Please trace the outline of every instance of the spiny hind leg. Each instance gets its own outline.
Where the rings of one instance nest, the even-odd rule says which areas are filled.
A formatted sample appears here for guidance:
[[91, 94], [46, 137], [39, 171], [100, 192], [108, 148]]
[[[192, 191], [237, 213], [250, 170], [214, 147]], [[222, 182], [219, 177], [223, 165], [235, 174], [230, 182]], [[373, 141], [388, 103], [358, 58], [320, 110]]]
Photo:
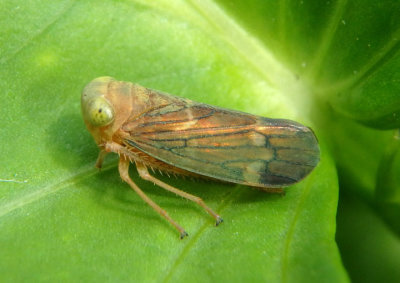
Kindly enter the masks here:
[[218, 226], [222, 221], [223, 223], [223, 219], [210, 208], [206, 205], [202, 199], [198, 197], [185, 192], [180, 190], [165, 183], [150, 175], [148, 171], [146, 166], [142, 163], [138, 162], [136, 162], [136, 166], [139, 174], [142, 178], [155, 184], [161, 187], [182, 197], [192, 201], [196, 203], [205, 209], [211, 216], [215, 218], [216, 222], [216, 226]]
[[159, 206], [153, 201], [134, 183], [129, 176], [129, 160], [127, 160], [121, 156], [118, 167], [121, 178], [127, 183], [128, 183], [133, 190], [148, 204], [156, 211], [162, 216], [166, 219], [179, 231], [181, 240], [182, 239], [188, 235], [182, 227], [178, 224], [170, 217], [166, 211]]

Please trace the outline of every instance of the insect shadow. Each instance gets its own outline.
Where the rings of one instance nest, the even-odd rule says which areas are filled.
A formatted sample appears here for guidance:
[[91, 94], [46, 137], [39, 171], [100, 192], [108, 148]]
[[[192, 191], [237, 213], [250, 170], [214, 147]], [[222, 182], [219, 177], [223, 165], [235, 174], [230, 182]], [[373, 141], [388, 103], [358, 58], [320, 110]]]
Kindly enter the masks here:
[[92, 157], [94, 161], [97, 156], [98, 150], [96, 145], [93, 141], [93, 139], [87, 131], [78, 109], [75, 114], [66, 114], [62, 115], [57, 119], [51, 123], [47, 129], [47, 142], [46, 146], [55, 162], [61, 165], [68, 170], [72, 172], [76, 172], [86, 164], [91, 163]]
[[[106, 209], [121, 211], [135, 218], [147, 218], [156, 220], [162, 222], [157, 214], [146, 213], [146, 204], [142, 202], [122, 180], [119, 176], [117, 162], [117, 156], [111, 154], [107, 158], [103, 170], [96, 169], [94, 165], [99, 152], [98, 148], [83, 122], [80, 114], [77, 110], [75, 114], [68, 114], [62, 115], [51, 123], [47, 129], [46, 147], [54, 161], [66, 169], [70, 173], [65, 173], [65, 175], [76, 176], [80, 175], [79, 180], [75, 185], [80, 189], [84, 189], [93, 200], [95, 202]], [[144, 188], [152, 186], [148, 183]]]

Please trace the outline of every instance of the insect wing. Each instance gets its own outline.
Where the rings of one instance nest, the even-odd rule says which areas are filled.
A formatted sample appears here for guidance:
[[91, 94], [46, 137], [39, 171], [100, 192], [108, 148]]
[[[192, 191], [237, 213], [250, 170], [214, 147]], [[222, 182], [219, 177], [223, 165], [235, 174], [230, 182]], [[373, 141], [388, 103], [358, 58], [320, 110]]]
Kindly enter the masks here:
[[[128, 122], [121, 128], [130, 135], [124, 142], [155, 158], [173, 166], [198, 174], [226, 181], [259, 187], [281, 187], [290, 185], [299, 181], [309, 174], [319, 161], [319, 149], [317, 141], [312, 131], [308, 128], [293, 121], [272, 119], [224, 109], [171, 96], [171, 102], [144, 113]], [[170, 96], [165, 94], [159, 94], [165, 97]]]

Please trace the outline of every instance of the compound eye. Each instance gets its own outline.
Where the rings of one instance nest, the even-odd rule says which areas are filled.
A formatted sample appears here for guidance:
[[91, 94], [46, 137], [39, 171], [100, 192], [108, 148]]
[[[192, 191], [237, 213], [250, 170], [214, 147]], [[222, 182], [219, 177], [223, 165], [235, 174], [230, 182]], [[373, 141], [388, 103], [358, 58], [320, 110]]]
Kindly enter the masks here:
[[108, 125], [109, 124], [114, 120], [114, 110], [111, 104], [103, 97], [96, 97], [88, 102], [86, 110], [87, 112], [87, 117], [90, 123], [94, 126], [99, 126], [99, 127]]

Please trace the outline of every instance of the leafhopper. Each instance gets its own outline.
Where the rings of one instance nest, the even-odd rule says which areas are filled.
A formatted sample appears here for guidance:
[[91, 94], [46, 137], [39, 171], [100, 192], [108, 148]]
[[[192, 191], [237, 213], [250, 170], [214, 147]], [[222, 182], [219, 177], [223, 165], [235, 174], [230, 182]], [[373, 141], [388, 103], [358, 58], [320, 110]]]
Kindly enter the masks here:
[[113, 152], [120, 156], [118, 167], [121, 178], [147, 203], [178, 230], [182, 239], [187, 235], [186, 231], [169, 216], [167, 212], [150, 199], [134, 182], [130, 177], [128, 172], [129, 164], [134, 162], [140, 177], [182, 197], [193, 201], [205, 209], [215, 220], [217, 226], [224, 220], [200, 198], [182, 191], [161, 181], [150, 174], [149, 168], [169, 173], [188, 176], [197, 176], [250, 186], [269, 192], [283, 192], [282, 188], [296, 183], [303, 179], [315, 168], [319, 161], [319, 145], [313, 132], [307, 127], [293, 121], [280, 119], [271, 119], [200, 103], [147, 88], [128, 82], [118, 81], [110, 77], [100, 77], [92, 81], [84, 88], [81, 98], [82, 113], [86, 126], [100, 149], [95, 167], [101, 168], [105, 154]]

